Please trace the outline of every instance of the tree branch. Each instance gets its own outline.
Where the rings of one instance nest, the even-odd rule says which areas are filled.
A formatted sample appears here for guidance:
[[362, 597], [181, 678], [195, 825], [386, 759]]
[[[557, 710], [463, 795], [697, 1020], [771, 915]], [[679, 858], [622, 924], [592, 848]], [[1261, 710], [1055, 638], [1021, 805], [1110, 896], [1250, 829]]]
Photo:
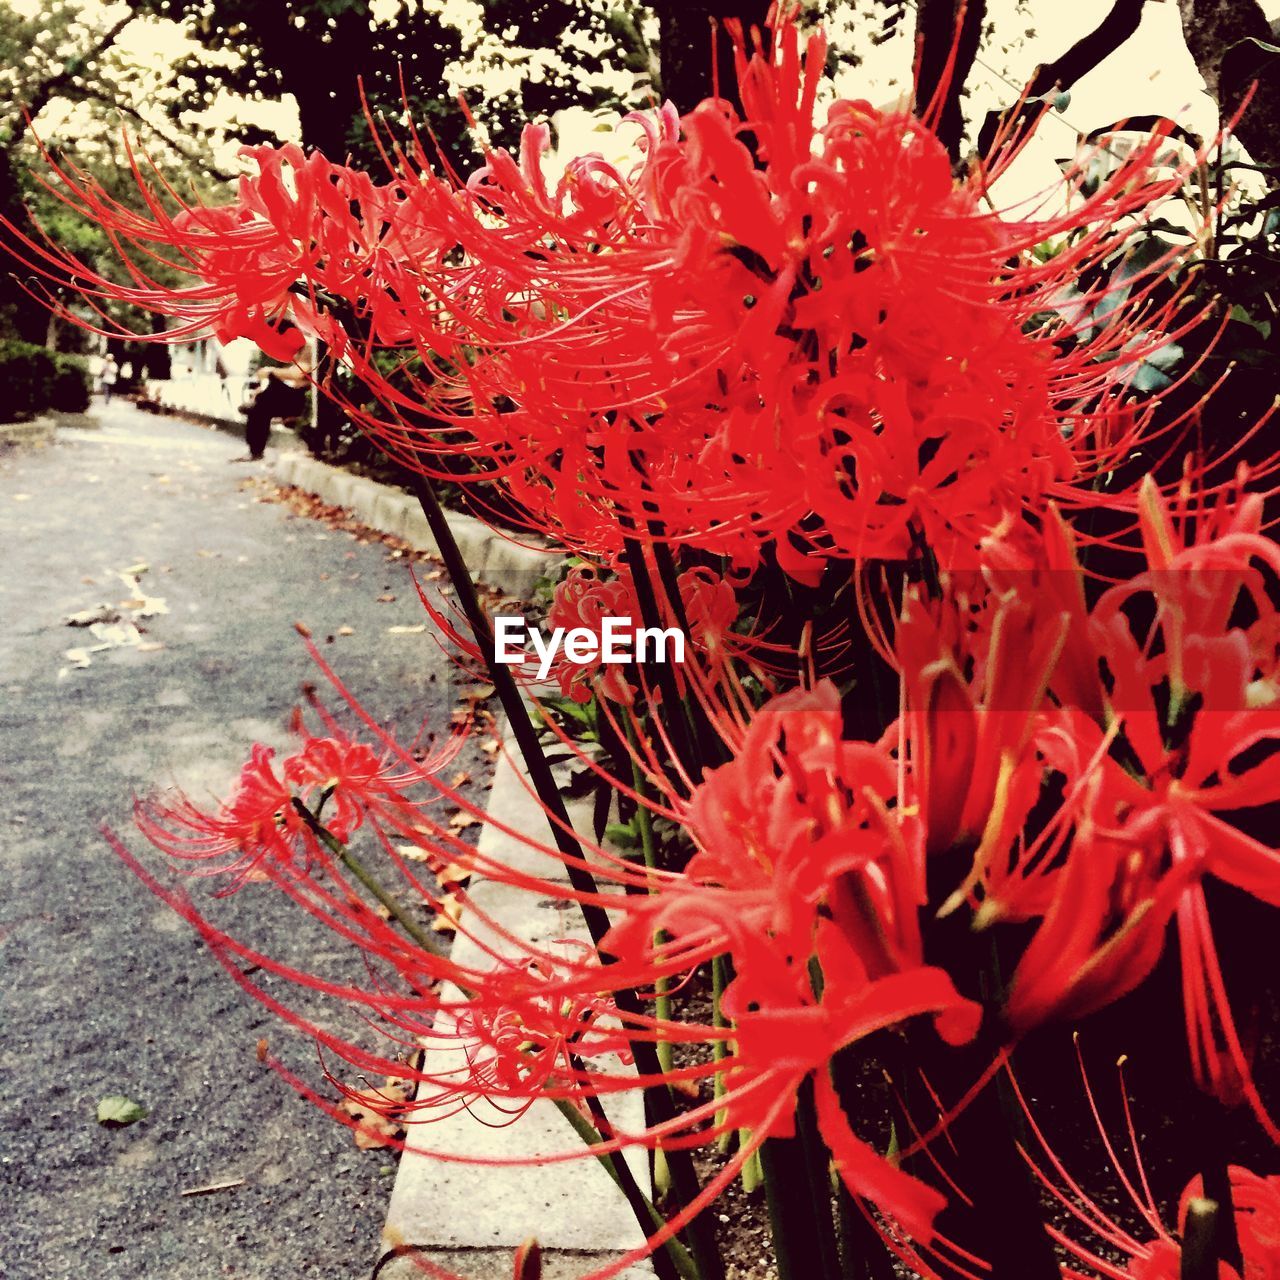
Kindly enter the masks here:
[[7, 137], [4, 144], [6, 150], [12, 149], [22, 132], [19, 125], [24, 116], [33, 119], [63, 87], [75, 81], [89, 62], [98, 57], [112, 45], [124, 27], [134, 20], [135, 14], [131, 10], [103, 31], [89, 48], [65, 61], [61, 70], [38, 85], [26, 103], [18, 103], [6, 122]]
[[82, 100], [98, 102], [133, 119], [163, 142], [184, 160], [197, 169], [202, 169], [210, 176], [222, 182], [233, 181], [237, 175], [214, 165], [208, 156], [201, 154], [179, 138], [169, 133], [134, 107], [99, 90], [80, 90], [74, 95]]
[[1047, 108], [1042, 99], [1051, 91], [1068, 89], [1096, 67], [1138, 30], [1145, 0], [1117, 0], [1099, 25], [1054, 60], [1037, 67], [1021, 104], [1007, 111], [988, 113], [979, 137], [979, 154], [986, 155], [999, 131], [1005, 128], [1011, 142], [1015, 142], [1031, 128]]

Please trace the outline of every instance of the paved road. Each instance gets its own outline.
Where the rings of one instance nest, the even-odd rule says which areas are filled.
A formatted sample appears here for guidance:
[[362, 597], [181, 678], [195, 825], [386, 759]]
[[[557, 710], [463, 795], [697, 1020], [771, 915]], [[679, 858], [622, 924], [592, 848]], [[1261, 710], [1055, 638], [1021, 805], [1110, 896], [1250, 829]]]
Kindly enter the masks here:
[[[221, 792], [256, 738], [280, 744], [300, 683], [316, 675], [291, 626], [305, 619], [359, 697], [403, 726], [430, 713], [447, 722], [447, 667], [427, 635], [388, 635], [387, 627], [421, 621], [404, 565], [383, 548], [292, 514], [245, 483], [259, 468], [226, 465], [243, 447], [218, 432], [113, 404], [98, 431], [63, 431], [56, 446], [0, 455], [0, 1190], [0, 1275], [13, 1280], [212, 1280], [216, 1277], [347, 1280], [370, 1271], [393, 1173], [387, 1153], [355, 1151], [349, 1135], [256, 1062], [255, 1043], [265, 1035], [290, 1063], [313, 1070], [315, 1051], [288, 1038], [222, 974], [201, 944], [133, 879], [96, 834], [102, 820], [127, 828], [131, 794], [177, 781]], [[91, 666], [75, 668], [64, 652], [92, 641], [62, 621], [70, 613], [132, 595], [116, 573], [144, 561], [141, 588], [166, 602], [168, 612], [147, 620], [143, 646], [90, 655]], [[227, 903], [234, 926], [286, 958], [322, 964], [335, 958], [331, 937], [283, 918], [270, 892], [249, 887]], [[114, 1132], [95, 1123], [98, 1099], [124, 1093], [151, 1109], [146, 1121]], [[182, 1198], [182, 1190], [234, 1178], [245, 1185], [222, 1193]]]

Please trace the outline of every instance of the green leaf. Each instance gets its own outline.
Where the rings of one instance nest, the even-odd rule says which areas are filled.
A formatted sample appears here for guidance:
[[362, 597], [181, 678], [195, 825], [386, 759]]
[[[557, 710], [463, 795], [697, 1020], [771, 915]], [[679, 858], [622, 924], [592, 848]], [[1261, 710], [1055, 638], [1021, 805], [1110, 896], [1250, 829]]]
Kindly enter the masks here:
[[146, 1118], [149, 1112], [142, 1104], [122, 1095], [112, 1095], [99, 1100], [96, 1114], [98, 1123], [106, 1127], [115, 1128], [124, 1127]]
[[1171, 384], [1172, 379], [1149, 363], [1145, 361], [1135, 373], [1131, 385], [1134, 390], [1146, 393], [1162, 390]]
[[621, 848], [635, 847], [639, 839], [638, 834], [633, 823], [623, 823], [611, 822], [604, 827], [604, 837], [611, 843]]
[[1162, 371], [1167, 371], [1175, 367], [1182, 359], [1184, 355], [1184, 349], [1178, 344], [1170, 341], [1150, 354], [1144, 363]]
[[1161, 274], [1169, 274], [1173, 269], [1172, 247], [1156, 236], [1147, 236], [1130, 245], [1111, 277], [1108, 290], [1099, 301], [1093, 312], [1094, 324], [1099, 324], [1126, 301], [1132, 289], [1133, 281], [1144, 274], [1157, 263], [1167, 259], [1169, 263]]

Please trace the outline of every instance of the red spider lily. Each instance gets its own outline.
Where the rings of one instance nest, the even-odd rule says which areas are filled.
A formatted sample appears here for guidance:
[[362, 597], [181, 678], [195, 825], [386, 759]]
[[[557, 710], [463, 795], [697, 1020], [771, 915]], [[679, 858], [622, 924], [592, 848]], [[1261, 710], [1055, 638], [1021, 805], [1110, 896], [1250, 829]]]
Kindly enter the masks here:
[[[165, 888], [121, 848], [131, 866], [200, 930], [239, 984], [326, 1048], [365, 1071], [397, 1072], [417, 1081], [420, 1119], [466, 1107], [510, 1118], [539, 1096], [575, 1104], [650, 1084], [723, 1078], [723, 1092], [665, 1124], [636, 1133], [606, 1132], [596, 1152], [637, 1144], [673, 1149], [710, 1143], [727, 1131], [751, 1130], [751, 1142], [685, 1213], [697, 1212], [767, 1137], [792, 1134], [797, 1092], [812, 1079], [821, 1131], [848, 1186], [923, 1240], [944, 1200], [938, 1192], [895, 1168], [855, 1135], [828, 1073], [836, 1052], [887, 1026], [929, 1014], [947, 1039], [964, 1040], [976, 1030], [978, 1009], [958, 995], [946, 974], [921, 964], [916, 923], [922, 850], [919, 821], [896, 810], [896, 765], [879, 746], [841, 742], [839, 699], [831, 686], [777, 698], [749, 727], [731, 763], [710, 774], [688, 804], [687, 823], [700, 848], [685, 873], [655, 871], [586, 846], [602, 888], [596, 898], [617, 920], [601, 951], [571, 940], [532, 943], [507, 935], [471, 901], [458, 926], [471, 959], [457, 961], [411, 945], [350, 891], [343, 874], [345, 855], [325, 841], [316, 841], [310, 860], [260, 856], [260, 873], [364, 954], [371, 981], [362, 985], [329, 982], [262, 955], [216, 928], [188, 899]], [[448, 791], [380, 735], [373, 751], [313, 738], [284, 771], [310, 802], [346, 787], [350, 807], [333, 810], [352, 834], [372, 837], [416, 900], [437, 911], [440, 904], [399, 851], [404, 841], [438, 861], [454, 854], [437, 819], [408, 790]], [[247, 965], [351, 1004], [398, 1043], [430, 1045], [426, 1063], [417, 1071], [342, 1039], [288, 1007], [281, 996], [246, 972]], [[732, 1030], [674, 1017], [624, 1012], [611, 993], [625, 989], [652, 990], [719, 955], [736, 975], [724, 998]], [[630, 1044], [637, 1041], [702, 1046], [690, 1061], [653, 1079], [626, 1069]], [[584, 900], [561, 882], [470, 853], [468, 865], [544, 898]], [[166, 849], [185, 850], [172, 834], [149, 822], [143, 830]], [[528, 836], [509, 831], [533, 852], [555, 854]], [[708, 1051], [731, 1040], [726, 1057]]]
[[[303, 739], [301, 747], [277, 765], [273, 748], [256, 743], [230, 797], [211, 812], [184, 794], [144, 800], [135, 805], [135, 819], [147, 838], [167, 855], [185, 863], [206, 864], [187, 868], [195, 875], [230, 877], [229, 893], [248, 879], [265, 879], [264, 862], [275, 861], [304, 876], [321, 850], [315, 829], [297, 807], [300, 803], [316, 818], [323, 816], [325, 830], [339, 841], [349, 841], [370, 814], [397, 831], [418, 817], [404, 808], [404, 794], [429, 781], [456, 755], [462, 740], [454, 735], [422, 762], [377, 752], [343, 732], [335, 718], [318, 702], [314, 705], [328, 733], [323, 738], [306, 732], [298, 716], [296, 726]], [[348, 691], [325, 664], [319, 664], [345, 697]]]
[[[1021, 592], [997, 569], [975, 584], [972, 600], [953, 591], [929, 612], [917, 596], [909, 596], [899, 633], [908, 697], [913, 772], [923, 800], [929, 855], [973, 849], [970, 870], [945, 906], [970, 896], [980, 927], [1002, 920], [1038, 920], [1038, 926], [1014, 973], [1005, 1013], [1017, 1029], [1052, 1017], [1075, 1018], [1133, 989], [1150, 973], [1163, 950], [1168, 924], [1176, 919], [1193, 1068], [1199, 1083], [1226, 1101], [1246, 1098], [1273, 1137], [1278, 1135], [1255, 1088], [1229, 1005], [1201, 882], [1210, 875], [1272, 906], [1280, 905], [1280, 853], [1236, 826], [1231, 814], [1280, 800], [1276, 698], [1278, 617], [1263, 570], [1280, 571], [1280, 552], [1260, 533], [1261, 503], [1254, 499], [1200, 505], [1179, 531], [1150, 480], [1143, 486], [1140, 517], [1148, 570], [1110, 588], [1086, 611], [1077, 568], [1023, 574]], [[1049, 822], [1028, 824], [1046, 776], [1062, 782], [1062, 796]], [[1052, 523], [1046, 527], [1048, 562], [1062, 564], [1070, 549]], [[1153, 619], [1144, 633], [1133, 617], [1143, 603]]]
[[[117, 287], [54, 246], [27, 245], [35, 264], [100, 300], [117, 297], [180, 319], [178, 336], [205, 329], [248, 335], [285, 354], [301, 340], [285, 323], [318, 335], [381, 401], [381, 411], [348, 405], [360, 425], [409, 465], [435, 472], [434, 454], [465, 453], [564, 543], [596, 555], [616, 550], [627, 523], [755, 564], [764, 541], [796, 575], [811, 579], [830, 552], [857, 558], [903, 556], [922, 534], [945, 563], [969, 557], [983, 537], [1052, 497], [1094, 502], [1092, 482], [1125, 459], [1151, 425], [1127, 391], [1136, 365], [1185, 329], [1177, 289], [1159, 289], [1177, 254], [1151, 265], [1103, 325], [1045, 323], [1065, 285], [1112, 254], [1140, 217], [1177, 189], [1183, 173], [1157, 170], [1163, 136], [1136, 148], [1095, 193], [1044, 219], [1012, 221], [985, 210], [983, 171], [956, 182], [943, 146], [911, 116], [845, 100], [814, 118], [826, 44], [777, 21], [770, 55], [738, 47], [743, 119], [708, 101], [679, 121], [669, 109], [644, 118], [637, 164], [628, 172], [591, 155], [572, 162], [553, 188], [542, 174], [546, 126], [527, 128], [518, 159], [498, 150], [465, 186], [431, 173], [422, 147], [389, 156], [386, 182], [289, 147], [249, 152], [258, 168], [231, 205], [164, 212], [173, 192], [143, 185], [147, 215], [125, 209], [74, 168], [53, 166], [63, 200], [109, 230], [122, 253], [135, 256], [131, 285]], [[190, 290], [164, 290], [145, 269], [155, 255], [200, 279]], [[1057, 237], [1065, 247], [1042, 263], [1029, 250]], [[384, 374], [387, 350], [401, 353], [394, 374]]]
[[[506, 934], [474, 906], [459, 924], [472, 958], [457, 961], [415, 949], [342, 886], [342, 854], [312, 841], [309, 860], [262, 857], [261, 872], [365, 953], [373, 984], [339, 987], [263, 957], [213, 929], [187, 902], [174, 903], [204, 932], [243, 985], [336, 1053], [367, 1070], [392, 1069], [382, 1056], [342, 1042], [245, 977], [237, 958], [355, 1005], [401, 1040], [434, 1046], [416, 1081], [423, 1115], [482, 1105], [507, 1118], [542, 1096], [575, 1105], [650, 1083], [721, 1079], [722, 1094], [642, 1133], [603, 1132], [597, 1152], [637, 1143], [674, 1150], [747, 1129], [753, 1144], [792, 1133], [800, 1089], [812, 1085], [819, 1130], [848, 1186], [926, 1246], [942, 1195], [887, 1163], [855, 1133], [830, 1077], [837, 1053], [879, 1030], [930, 1014], [944, 1040], [959, 1044], [974, 1035], [983, 1011], [958, 994], [951, 975], [925, 963], [921, 932], [931, 860], [968, 847], [972, 868], [947, 905], [971, 902], [978, 926], [1029, 920], [1036, 928], [1014, 973], [1004, 1012], [1014, 1028], [1091, 1009], [1135, 987], [1153, 968], [1171, 919], [1178, 919], [1194, 1059], [1201, 1082], [1226, 1097], [1241, 1092], [1268, 1125], [1222, 987], [1200, 881], [1210, 874], [1275, 903], [1274, 853], [1218, 818], [1216, 808], [1273, 800], [1270, 761], [1233, 771], [1239, 750], [1272, 734], [1275, 621], [1256, 564], [1280, 565], [1280, 555], [1259, 535], [1256, 503], [1201, 508], [1182, 536], [1149, 485], [1140, 512], [1151, 571], [1109, 589], [1087, 610], [1069, 538], [1051, 524], [1022, 597], [1013, 588], [1018, 558], [993, 547], [984, 575], [944, 575], [939, 601], [909, 593], [899, 631], [909, 714], [878, 743], [846, 739], [839, 695], [830, 683], [778, 696], [741, 722], [717, 721], [730, 761], [695, 783], [687, 801], [668, 790], [652, 805], [680, 821], [696, 848], [683, 872], [659, 871], [586, 845], [596, 890], [568, 889], [553, 872], [566, 855], [519, 832], [507, 833], [547, 860], [545, 875], [465, 849], [467, 866], [539, 897], [608, 907], [616, 923], [597, 952], [574, 942], [530, 943]], [[376, 751], [317, 738], [264, 789], [277, 805], [290, 781], [311, 801], [346, 786], [354, 810], [333, 810], [348, 833], [369, 832], [416, 898], [434, 912], [440, 904], [398, 851], [403, 840], [433, 866], [460, 855], [428, 805], [407, 795], [420, 784], [433, 797], [448, 791], [375, 732]], [[613, 995], [629, 989], [657, 993], [718, 958], [733, 975], [720, 1005], [730, 1028], [622, 1008]], [[623, 1069], [631, 1044], [685, 1044], [695, 1056], [656, 1077]], [[1044, 775], [1069, 781], [1055, 816], [1039, 827], [1030, 818]], [[1145, 593], [1157, 602], [1150, 636], [1136, 637], [1124, 608]], [[1083, 638], [1106, 659], [1101, 670], [1080, 659], [1058, 676], [1063, 644]], [[1249, 595], [1256, 618], [1245, 630], [1231, 625], [1240, 596]], [[642, 756], [647, 781], [662, 789], [666, 774]]]
[[292, 863], [301, 854], [302, 866], [308, 865], [315, 850], [315, 837], [292, 805], [292, 792], [273, 764], [274, 750], [258, 743], [242, 770], [233, 795], [212, 815], [183, 795], [162, 807], [151, 804], [138, 805], [136, 812], [139, 825], [150, 840], [172, 857], [205, 861], [220, 860], [198, 874], [233, 875], [233, 889], [245, 878], [258, 875], [257, 866], [268, 857]]
[[[1220, 1098], [1247, 1101], [1276, 1139], [1227, 998], [1204, 894], [1206, 876], [1280, 906], [1278, 853], [1240, 828], [1235, 811], [1280, 801], [1280, 615], [1267, 594], [1280, 554], [1261, 534], [1260, 500], [1207, 484], [1210, 461], [1188, 463], [1175, 520], [1153, 481], [1105, 492], [1133, 452], [1166, 462], [1190, 418], [1158, 426], [1131, 386], [1138, 364], [1187, 329], [1173, 250], [1132, 279], [1126, 300], [1095, 324], [1110, 285], [1086, 286], [1083, 324], [1061, 300], [1069, 280], [1094, 275], [1184, 175], [1162, 164], [1163, 132], [1136, 148], [1091, 196], [1073, 176], [1063, 212], [1021, 221], [986, 211], [990, 173], [954, 179], [946, 152], [920, 120], [850, 100], [815, 115], [826, 46], [780, 20], [768, 54], [737, 44], [743, 117], [717, 102], [635, 118], [643, 136], [633, 169], [580, 157], [554, 186], [545, 179], [546, 128], [528, 128], [518, 158], [496, 150], [467, 184], [431, 173], [421, 145], [388, 155], [384, 182], [295, 148], [260, 148], [233, 204], [179, 209], [134, 166], [147, 212], [128, 211], [72, 166], [53, 167], [67, 205], [104, 225], [132, 267], [127, 287], [93, 276], [54, 244], [24, 243], [48, 278], [75, 282], [97, 309], [118, 298], [179, 320], [168, 336], [247, 335], [284, 357], [312, 334], [379, 402], [373, 409], [330, 377], [325, 387], [390, 454], [432, 476], [469, 457], [478, 483], [502, 485], [543, 529], [602, 568], [575, 568], [555, 594], [550, 623], [568, 628], [651, 611], [686, 628], [696, 660], [660, 688], [589, 662], [562, 662], [555, 678], [576, 701], [594, 695], [639, 769], [623, 783], [583, 760], [641, 812], [675, 820], [694, 847], [682, 870], [642, 864], [612, 850], [504, 830], [520, 858], [472, 849], [440, 817], [442, 756], [419, 764], [357, 709], [371, 746], [326, 723], [280, 766], [259, 746], [230, 801], [209, 813], [185, 799], [139, 806], [143, 834], [199, 872], [267, 882], [353, 947], [361, 977], [343, 984], [262, 956], [120, 854], [199, 931], [242, 987], [349, 1064], [413, 1079], [419, 1119], [471, 1108], [501, 1124], [549, 1098], [599, 1130], [586, 1155], [640, 1146], [676, 1152], [748, 1133], [734, 1158], [649, 1242], [652, 1248], [698, 1213], [766, 1140], [794, 1136], [803, 1097], [843, 1184], [928, 1251], [945, 1198], [856, 1134], [832, 1062], [873, 1035], [928, 1017], [944, 1046], [972, 1045], [983, 1021], [1014, 1038], [1039, 1022], [1091, 1012], [1149, 976], [1176, 922], [1194, 1074]], [[661, 561], [672, 599], [619, 567], [657, 568], [666, 542], [725, 557], [741, 583], [764, 560], [816, 588], [829, 560], [910, 559], [921, 571], [891, 622], [867, 629], [901, 674], [903, 715], [883, 736], [848, 737], [841, 695], [829, 681], [764, 699], [741, 672], [795, 659], [765, 694], [813, 669], [811, 653], [775, 654], [766, 635], [741, 634], [731, 579]], [[521, 892], [607, 916], [594, 941], [514, 937], [463, 889], [456, 951], [441, 956], [423, 922], [445, 910], [433, 872], [452, 864]], [[981, 1008], [924, 944], [938, 917], [965, 908], [976, 931], [1012, 922], [1022, 943], [1007, 990]], [[1146, 570], [1105, 589], [1084, 577], [1065, 515], [1105, 502], [1137, 518]], [[698, 1100], [632, 1134], [600, 1118], [600, 1098], [674, 1084]], [[346, 1004], [389, 1038], [391, 1049], [349, 1043], [284, 1000], [290, 983]], [[680, 1016], [680, 984], [708, 964], [729, 973], [717, 1021]], [[1159, 1228], [1151, 1246], [1135, 1244], [1131, 1277], [1160, 1277], [1177, 1243]], [[674, 701], [687, 704], [690, 738], [719, 737], [703, 755], [673, 749]], [[157, 259], [198, 281], [176, 292], [155, 281]], [[425, 1044], [426, 1062], [409, 1070], [388, 1055]], [[649, 1066], [657, 1047], [682, 1046], [680, 1066]], [[1273, 1189], [1241, 1184], [1257, 1215]]]
[[[583, 628], [599, 637], [605, 617], [625, 618], [643, 626], [644, 614], [629, 571], [608, 578], [588, 566], [574, 566], [556, 588], [547, 619], [548, 627]], [[710, 569], [688, 569], [677, 578], [681, 612], [689, 627], [688, 640], [691, 648], [714, 666], [722, 661], [727, 645], [733, 646], [732, 628], [739, 616], [733, 587]], [[630, 705], [634, 696], [621, 667], [604, 668], [599, 660], [576, 662], [562, 656], [555, 673], [563, 693], [580, 703], [588, 701], [596, 691], [616, 702]]]

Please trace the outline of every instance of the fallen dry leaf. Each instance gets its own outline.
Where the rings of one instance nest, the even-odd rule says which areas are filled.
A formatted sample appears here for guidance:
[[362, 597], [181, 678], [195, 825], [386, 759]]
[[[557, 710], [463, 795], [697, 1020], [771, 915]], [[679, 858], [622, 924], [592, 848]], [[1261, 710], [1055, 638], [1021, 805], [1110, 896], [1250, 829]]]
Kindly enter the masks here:
[[336, 634], [340, 636], [350, 636], [355, 634], [354, 628], [345, 625], [338, 628]]
[[420, 634], [426, 631], [426, 624], [405, 625], [401, 625], [394, 625], [387, 628], [387, 634]]
[[439, 909], [431, 925], [431, 929], [435, 932], [443, 934], [451, 934], [457, 931], [457, 923], [462, 913], [463, 904], [459, 896], [453, 892], [445, 894], [440, 903]]
[[429, 863], [433, 861], [432, 855], [425, 849], [417, 845], [407, 844], [399, 844], [394, 847], [401, 858], [407, 861]]
[[464, 811], [459, 811], [450, 817], [448, 825], [454, 831], [462, 831], [478, 824], [480, 820], [475, 814]]
[[383, 1088], [356, 1092], [344, 1099], [338, 1107], [360, 1126], [354, 1130], [354, 1140], [357, 1147], [363, 1150], [394, 1146], [405, 1130], [401, 1119], [412, 1096], [413, 1082], [389, 1076]]
[[237, 1188], [244, 1185], [246, 1180], [242, 1178], [237, 1178], [197, 1187], [184, 1189], [179, 1193], [181, 1197], [190, 1197], [211, 1194]]
[[387, 593], [376, 597], [376, 602], [383, 603], [394, 603], [397, 599], [396, 595]]
[[458, 862], [451, 862], [440, 868], [436, 874], [441, 886], [448, 891], [465, 886], [473, 874], [472, 869]]
[[64, 617], [63, 621], [65, 625], [75, 627], [88, 627], [95, 623], [107, 623], [119, 621], [120, 615], [118, 608], [104, 602], [99, 604], [71, 614]]

